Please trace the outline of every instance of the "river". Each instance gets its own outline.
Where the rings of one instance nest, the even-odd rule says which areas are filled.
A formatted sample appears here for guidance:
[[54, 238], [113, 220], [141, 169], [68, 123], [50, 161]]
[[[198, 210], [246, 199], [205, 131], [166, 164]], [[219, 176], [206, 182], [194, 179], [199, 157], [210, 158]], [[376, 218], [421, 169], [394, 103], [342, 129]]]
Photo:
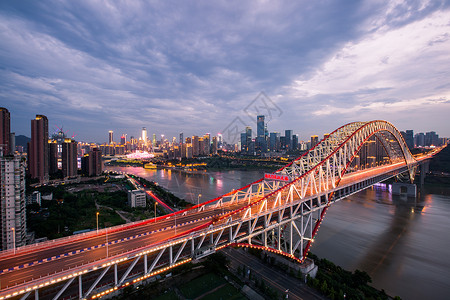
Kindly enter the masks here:
[[[390, 192], [390, 185], [381, 184], [351, 196], [331, 206], [328, 211], [312, 247], [311, 251], [320, 257], [326, 258], [348, 270], [360, 269], [366, 271], [372, 278], [374, 287], [385, 290], [391, 296], [397, 295], [404, 299], [447, 299], [450, 294], [450, 236], [448, 232], [450, 228], [450, 188], [427, 188], [415, 199], [393, 196]], [[263, 171], [241, 171], [237, 170], [191, 174], [168, 170], [149, 170], [138, 167], [107, 167], [108, 170], [128, 172], [158, 183], [180, 197], [193, 203], [206, 201], [248, 184], [262, 177]]]

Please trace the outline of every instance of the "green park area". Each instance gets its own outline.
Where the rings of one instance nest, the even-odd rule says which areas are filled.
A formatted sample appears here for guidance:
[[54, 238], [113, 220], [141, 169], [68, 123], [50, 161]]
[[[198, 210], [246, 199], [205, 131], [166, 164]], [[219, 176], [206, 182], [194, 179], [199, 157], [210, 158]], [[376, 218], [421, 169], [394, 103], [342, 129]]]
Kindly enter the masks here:
[[[53, 239], [71, 235], [80, 231], [97, 230], [97, 211], [98, 213], [98, 228], [104, 228], [123, 224], [129, 221], [137, 221], [155, 217], [155, 212], [152, 198], [147, 199], [147, 207], [132, 208], [128, 206], [128, 200], [127, 191], [133, 188], [126, 178], [113, 178], [106, 175], [99, 178], [71, 184], [64, 184], [52, 186], [27, 187], [27, 195], [37, 191], [42, 195], [41, 205], [34, 203], [27, 206], [27, 216], [28, 232], [35, 232], [35, 238], [44, 238]], [[170, 205], [176, 204], [181, 205], [183, 201], [154, 183], [141, 179], [151, 191], [161, 199]], [[157, 215], [165, 214], [158, 205]]]

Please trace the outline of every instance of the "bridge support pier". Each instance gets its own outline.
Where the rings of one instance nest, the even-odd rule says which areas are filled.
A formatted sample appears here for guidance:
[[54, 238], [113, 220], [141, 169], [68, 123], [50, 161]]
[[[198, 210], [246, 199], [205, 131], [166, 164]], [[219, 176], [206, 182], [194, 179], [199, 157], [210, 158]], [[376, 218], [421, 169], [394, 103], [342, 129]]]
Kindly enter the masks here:
[[79, 299], [83, 299], [82, 286], [82, 275], [79, 275]]
[[411, 184], [405, 183], [396, 182], [392, 184], [392, 194], [395, 195], [405, 195], [409, 197], [416, 197], [417, 193], [417, 188], [415, 184]]
[[429, 161], [427, 161], [420, 165], [420, 186], [422, 187], [424, 184], [424, 180], [427, 172], [429, 172]]

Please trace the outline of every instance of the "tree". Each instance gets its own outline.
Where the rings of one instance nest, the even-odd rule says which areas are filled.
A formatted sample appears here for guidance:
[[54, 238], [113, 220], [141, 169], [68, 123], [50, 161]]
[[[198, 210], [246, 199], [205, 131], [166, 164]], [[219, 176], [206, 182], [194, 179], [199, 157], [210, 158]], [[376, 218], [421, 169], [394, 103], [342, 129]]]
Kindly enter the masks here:
[[321, 292], [326, 295], [328, 290], [327, 282], [324, 280], [320, 288]]

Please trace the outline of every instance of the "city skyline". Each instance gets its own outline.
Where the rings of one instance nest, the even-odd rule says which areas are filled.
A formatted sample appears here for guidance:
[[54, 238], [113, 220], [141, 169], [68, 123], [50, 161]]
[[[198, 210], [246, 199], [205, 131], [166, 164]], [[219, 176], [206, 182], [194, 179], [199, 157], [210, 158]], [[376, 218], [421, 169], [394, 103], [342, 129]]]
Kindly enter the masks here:
[[47, 115], [50, 129], [61, 125], [78, 135], [77, 140], [104, 142], [109, 130], [113, 130], [118, 138], [123, 133], [138, 136], [144, 126], [150, 133], [163, 134], [167, 137], [178, 137], [181, 127], [186, 134], [220, 133], [236, 118], [243, 120], [242, 132], [247, 124], [256, 129], [254, 118], [248, 118], [245, 108], [263, 91], [279, 108], [279, 113], [269, 121], [270, 131], [293, 130], [304, 141], [312, 135], [325, 133], [351, 121], [388, 120], [403, 130], [412, 129], [416, 132], [436, 131], [442, 136], [450, 136], [450, 129], [447, 121], [450, 105], [448, 80], [450, 44], [449, 4], [444, 1], [408, 1], [388, 4], [371, 2], [356, 3], [268, 3], [252, 2], [236, 4], [199, 2], [195, 4], [164, 2], [151, 4], [136, 1], [108, 5], [92, 1], [72, 3], [28, 2], [1, 2], [0, 7], [0, 51], [0, 75], [2, 82], [0, 105], [7, 108], [14, 116], [11, 127], [16, 134], [30, 136], [29, 121], [37, 114]]

